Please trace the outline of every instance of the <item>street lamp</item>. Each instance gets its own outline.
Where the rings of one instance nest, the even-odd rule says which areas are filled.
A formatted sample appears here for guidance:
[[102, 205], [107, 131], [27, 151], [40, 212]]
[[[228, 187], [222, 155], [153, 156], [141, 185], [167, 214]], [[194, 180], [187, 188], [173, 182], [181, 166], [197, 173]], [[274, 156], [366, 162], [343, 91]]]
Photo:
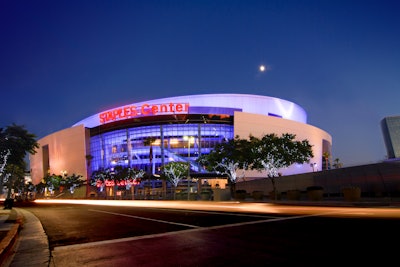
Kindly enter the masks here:
[[313, 171], [314, 173], [315, 171], [315, 170], [317, 167], [317, 163], [311, 163], [310, 166], [312, 167]]
[[193, 136], [183, 136], [183, 140], [188, 141], [188, 171], [187, 175], [188, 191], [188, 201], [190, 198], [190, 142], [195, 139], [194, 138]]

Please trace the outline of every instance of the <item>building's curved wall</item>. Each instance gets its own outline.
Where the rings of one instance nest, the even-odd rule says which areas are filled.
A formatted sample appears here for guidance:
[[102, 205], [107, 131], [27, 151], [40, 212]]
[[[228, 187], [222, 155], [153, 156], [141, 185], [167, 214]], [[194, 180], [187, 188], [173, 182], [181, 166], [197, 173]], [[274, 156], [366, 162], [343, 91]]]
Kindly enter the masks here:
[[[279, 171], [284, 175], [290, 175], [315, 171], [323, 169], [323, 153], [327, 152], [331, 154], [332, 137], [326, 132], [316, 127], [307, 124], [289, 120], [249, 113], [235, 112], [234, 119], [234, 136], [238, 135], [242, 138], [248, 138], [250, 134], [256, 137], [261, 137], [264, 135], [274, 133], [278, 135], [289, 133], [296, 135], [296, 140], [308, 140], [312, 147], [314, 156], [309, 163], [301, 164], [296, 164], [286, 169]], [[255, 171], [250, 171], [245, 174], [247, 178], [261, 177], [265, 178], [266, 174]], [[313, 168], [310, 164], [314, 163], [316, 163]]]
[[[44, 161], [48, 160], [50, 172], [58, 175], [61, 170], [89, 177], [92, 171], [109, 168], [115, 165], [127, 166], [145, 170], [154, 174], [158, 171], [160, 166], [172, 160], [190, 161], [193, 165], [191, 170], [196, 171], [195, 161], [198, 154], [206, 154], [218, 143], [225, 139], [230, 139], [237, 135], [246, 138], [251, 134], [255, 136], [271, 133], [295, 133], [298, 139], [308, 139], [313, 146], [314, 158], [309, 162], [317, 164], [314, 170], [321, 170], [323, 152], [330, 152], [332, 139], [329, 134], [318, 128], [307, 124], [307, 116], [303, 108], [291, 102], [273, 97], [243, 94], [206, 94], [200, 95], [181, 96], [144, 101], [130, 105], [139, 107], [145, 105], [149, 107], [153, 105], [181, 105], [183, 118], [189, 116], [219, 114], [221, 119], [212, 121], [188, 120], [172, 122], [153, 119], [163, 117], [146, 114], [147, 119], [146, 124], [136, 124], [130, 120], [117, 119], [118, 127], [103, 127], [112, 124], [102, 123], [99, 116], [105, 112], [96, 114], [77, 123], [72, 127], [52, 134], [38, 141], [41, 146], [39, 153], [31, 156], [32, 179], [37, 183], [43, 178], [47, 171], [43, 169]], [[309, 163], [293, 166], [281, 172], [285, 175], [301, 173], [314, 171]], [[155, 138], [150, 154], [149, 147], [143, 143], [149, 137]], [[247, 172], [246, 177], [264, 177], [265, 173]], [[49, 151], [47, 160], [43, 154], [43, 148], [46, 144]], [[185, 136], [193, 136], [194, 140], [189, 142], [184, 139]], [[90, 154], [94, 158], [88, 163], [85, 157]], [[112, 109], [112, 111], [121, 110], [121, 108]], [[190, 108], [185, 111], [185, 105]]]
[[[189, 103], [189, 107], [188, 114], [198, 113], [201, 109], [202, 114], [223, 114], [215, 112], [220, 112], [225, 108], [224, 112], [228, 115], [233, 115], [234, 110], [239, 111], [263, 115], [275, 116], [304, 123], [307, 123], [307, 115], [304, 109], [293, 102], [273, 97], [245, 94], [206, 94], [200, 95], [179, 96], [152, 100], [135, 103], [118, 107], [121, 108], [135, 106], [140, 107], [146, 104], [153, 105], [175, 103]], [[99, 126], [101, 123], [99, 117], [102, 112], [93, 115], [81, 121], [78, 122], [73, 126], [82, 124], [86, 127], [91, 128]], [[119, 108], [115, 108], [107, 111], [115, 110]]]

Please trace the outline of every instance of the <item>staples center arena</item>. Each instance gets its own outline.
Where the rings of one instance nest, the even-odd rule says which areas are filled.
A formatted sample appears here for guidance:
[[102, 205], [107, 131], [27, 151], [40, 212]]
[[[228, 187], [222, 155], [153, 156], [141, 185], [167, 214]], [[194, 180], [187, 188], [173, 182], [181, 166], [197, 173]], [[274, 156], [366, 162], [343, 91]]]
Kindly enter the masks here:
[[[171, 161], [190, 162], [192, 174], [204, 172], [195, 162], [199, 155], [209, 153], [217, 143], [233, 138], [237, 135], [242, 138], [248, 138], [250, 134], [257, 137], [272, 133], [278, 134], [287, 133], [295, 134], [297, 140], [307, 139], [312, 146], [314, 156], [309, 163], [295, 164], [286, 169], [280, 170], [283, 175], [301, 174], [324, 168], [323, 152], [331, 153], [332, 138], [328, 133], [314, 126], [307, 124], [307, 115], [304, 109], [296, 104], [279, 98], [258, 95], [240, 94], [204, 94], [170, 97], [129, 104], [100, 112], [78, 122], [71, 127], [51, 134], [38, 140], [40, 147], [35, 155], [30, 155], [31, 176], [34, 184], [38, 184], [47, 174], [74, 173], [89, 179], [93, 171], [111, 169], [116, 166], [128, 167], [145, 170], [148, 174], [157, 174], [161, 166]], [[253, 171], [247, 171], [246, 178], [250, 179], [265, 178], [265, 174]], [[151, 146], [146, 142], [150, 137], [153, 141]]]

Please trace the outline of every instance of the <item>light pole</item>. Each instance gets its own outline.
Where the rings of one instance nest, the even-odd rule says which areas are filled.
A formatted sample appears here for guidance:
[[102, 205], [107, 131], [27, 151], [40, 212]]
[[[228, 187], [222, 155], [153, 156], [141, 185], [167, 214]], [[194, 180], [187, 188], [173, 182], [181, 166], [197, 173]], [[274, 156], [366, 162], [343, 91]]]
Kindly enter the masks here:
[[188, 191], [188, 200], [190, 200], [190, 141], [195, 139], [194, 138], [193, 136], [183, 136], [183, 140], [188, 141], [188, 171], [187, 175]]
[[315, 171], [315, 170], [317, 167], [317, 163], [311, 163], [310, 166], [312, 167], [313, 171], [314, 173]]

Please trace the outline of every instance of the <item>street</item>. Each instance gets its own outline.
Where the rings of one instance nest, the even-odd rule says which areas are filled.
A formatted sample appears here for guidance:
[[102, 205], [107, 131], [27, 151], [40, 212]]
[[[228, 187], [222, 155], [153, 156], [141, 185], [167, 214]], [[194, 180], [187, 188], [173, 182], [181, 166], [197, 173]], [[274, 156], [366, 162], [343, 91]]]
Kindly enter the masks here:
[[246, 212], [231, 203], [207, 204], [201, 209], [199, 204], [193, 205], [192, 209], [164, 207], [117, 206], [62, 203], [40, 203], [24, 208], [39, 218], [48, 237], [52, 256], [50, 266], [218, 266], [256, 266], [296, 264], [298, 266], [315, 266], [350, 263], [390, 262], [396, 258], [396, 246], [391, 244], [399, 239], [398, 227], [400, 222], [398, 208], [345, 208], [274, 206], [260, 209], [268, 212], [256, 212], [249, 207]]

